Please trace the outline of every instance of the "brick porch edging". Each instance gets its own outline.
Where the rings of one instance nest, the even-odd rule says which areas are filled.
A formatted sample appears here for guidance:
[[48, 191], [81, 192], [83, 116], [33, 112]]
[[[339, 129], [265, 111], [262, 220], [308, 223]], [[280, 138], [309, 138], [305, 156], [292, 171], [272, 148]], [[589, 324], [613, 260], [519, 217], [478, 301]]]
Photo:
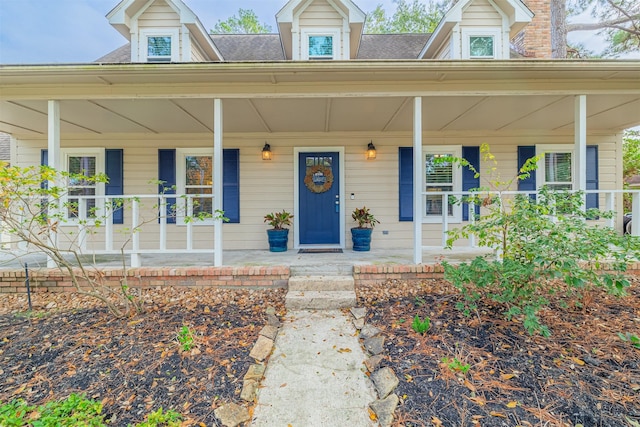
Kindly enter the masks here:
[[[186, 286], [203, 288], [210, 287], [239, 288], [287, 288], [291, 269], [287, 266], [273, 266], [263, 267], [253, 266], [251, 267], [144, 267], [127, 269], [127, 276], [130, 286], [145, 288]], [[390, 264], [386, 265], [357, 265], [352, 269], [356, 286], [382, 285], [391, 280], [398, 280], [410, 283], [418, 283], [427, 279], [442, 279], [444, 270], [441, 264], [405, 265]], [[34, 292], [74, 292], [75, 290], [68, 276], [56, 269], [30, 270], [30, 285]], [[0, 293], [26, 293], [25, 270], [0, 270]], [[105, 268], [98, 271], [104, 275], [104, 284], [110, 286], [119, 286], [124, 270], [117, 268]], [[628, 273], [640, 277], [640, 262], [629, 264]]]
[[[287, 287], [290, 274], [290, 268], [286, 266], [260, 267], [253, 266], [249, 267], [150, 267], [132, 268], [127, 270], [128, 286], [145, 288], [166, 287], [177, 287], [181, 286], [202, 288], [209, 287], [242, 288], [278, 288]], [[74, 292], [75, 290], [68, 275], [57, 269], [43, 269], [29, 271], [31, 289], [37, 292]], [[0, 293], [21, 293], [26, 292], [26, 274], [24, 270], [0, 270]], [[103, 283], [108, 286], [118, 287], [123, 276], [123, 270], [118, 268], [105, 268], [98, 271], [92, 270], [92, 274], [104, 274]]]
[[363, 285], [382, 285], [386, 283], [390, 280], [399, 280], [410, 283], [418, 283], [426, 279], [439, 279], [443, 278], [444, 272], [444, 268], [439, 264], [400, 265], [392, 264], [387, 265], [356, 265], [353, 269], [353, 275], [356, 286]]

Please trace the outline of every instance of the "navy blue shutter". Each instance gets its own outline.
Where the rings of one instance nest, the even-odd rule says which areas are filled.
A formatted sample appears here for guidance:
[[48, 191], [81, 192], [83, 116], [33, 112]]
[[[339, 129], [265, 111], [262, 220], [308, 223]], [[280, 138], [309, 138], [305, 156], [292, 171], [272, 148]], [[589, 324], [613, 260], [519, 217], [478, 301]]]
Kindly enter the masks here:
[[239, 161], [239, 149], [223, 149], [223, 205], [224, 215], [228, 218], [230, 223], [240, 223], [240, 184]]
[[[41, 152], [41, 163], [40, 161], [41, 166], [48, 166], [48, 149], [42, 149]], [[40, 185], [41, 189], [47, 189], [48, 187], [48, 181], [42, 181]]]
[[[588, 145], [586, 152], [586, 190], [595, 190], [599, 189], [598, 160], [598, 145]], [[586, 209], [595, 208], [599, 208], [599, 199], [598, 194], [588, 194], [586, 197]]]
[[[524, 165], [528, 159], [533, 157], [536, 155], [536, 151], [535, 146], [518, 146], [518, 167], [517, 174]], [[522, 180], [518, 180], [518, 191], [536, 191], [536, 170], [530, 171], [530, 177]]]
[[[480, 172], [480, 146], [469, 146], [467, 147], [462, 147], [462, 157], [468, 161], [476, 170], [478, 172]], [[462, 190], [467, 191], [478, 188], [480, 185], [480, 178], [475, 176], [475, 173], [467, 167], [464, 167], [462, 173]], [[469, 217], [468, 213], [469, 209], [467, 203], [463, 203], [463, 211], [462, 213], [463, 221], [468, 221]], [[480, 210], [480, 205], [475, 205], [475, 214], [479, 216]]]
[[[123, 158], [123, 149], [105, 149], [105, 172], [109, 179], [108, 183], [105, 186], [105, 195], [123, 195], [124, 191]], [[116, 203], [114, 203], [113, 220], [113, 224], [123, 224], [123, 207], [116, 208]]]
[[413, 163], [413, 147], [399, 147], [399, 221], [413, 221], [413, 172], [414, 168]]
[[[158, 189], [160, 194], [175, 194], [176, 176], [176, 149], [158, 149], [158, 178], [161, 182]], [[175, 213], [175, 208], [176, 198], [165, 199], [167, 200], [166, 212], [159, 214], [167, 216], [167, 223], [175, 224], [176, 220]]]

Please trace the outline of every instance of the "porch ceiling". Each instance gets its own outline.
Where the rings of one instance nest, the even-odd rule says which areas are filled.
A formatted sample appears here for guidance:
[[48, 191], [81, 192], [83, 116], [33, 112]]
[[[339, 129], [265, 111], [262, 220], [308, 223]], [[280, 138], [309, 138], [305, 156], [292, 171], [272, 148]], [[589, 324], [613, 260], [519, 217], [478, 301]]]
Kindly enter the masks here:
[[[413, 106], [412, 97], [331, 97], [333, 98], [230, 99], [224, 100], [224, 133], [249, 132], [320, 132], [365, 131], [373, 132], [400, 131], [412, 132]], [[514, 95], [510, 96], [426, 96], [423, 101], [423, 130], [428, 131], [466, 131], [471, 130], [490, 131], [513, 130], [572, 130], [574, 121], [574, 97], [562, 95]], [[64, 100], [60, 102], [61, 132], [98, 134], [119, 133], [211, 133], [213, 129], [213, 101], [208, 99], [179, 99]], [[640, 95], [588, 95], [587, 100], [587, 126], [589, 130], [619, 130], [640, 124]], [[47, 101], [25, 100], [21, 101], [0, 101], [0, 131], [21, 135], [45, 135], [47, 131]]]
[[592, 130], [618, 130], [640, 125], [640, 69], [637, 62], [611, 61], [576, 62], [572, 61], [416, 61], [394, 62], [328, 61], [315, 63], [299, 62], [206, 64], [165, 64], [161, 67], [149, 64], [111, 65], [94, 64], [69, 66], [0, 66], [0, 131], [25, 137], [47, 134], [47, 99], [60, 99], [61, 129], [63, 134], [160, 133], [211, 133], [213, 129], [213, 98], [223, 98], [225, 133], [335, 132], [348, 131], [381, 132], [411, 132], [413, 128], [413, 96], [423, 96], [423, 130], [431, 131], [572, 130], [574, 120], [574, 95], [587, 94], [587, 129]]

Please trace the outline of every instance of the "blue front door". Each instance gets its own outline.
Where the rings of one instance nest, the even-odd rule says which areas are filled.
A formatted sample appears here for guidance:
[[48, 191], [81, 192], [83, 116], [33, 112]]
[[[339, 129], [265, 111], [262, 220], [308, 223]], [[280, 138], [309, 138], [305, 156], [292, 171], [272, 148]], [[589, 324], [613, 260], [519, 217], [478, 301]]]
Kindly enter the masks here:
[[340, 245], [340, 190], [339, 152], [305, 152], [299, 154], [299, 233], [301, 245]]

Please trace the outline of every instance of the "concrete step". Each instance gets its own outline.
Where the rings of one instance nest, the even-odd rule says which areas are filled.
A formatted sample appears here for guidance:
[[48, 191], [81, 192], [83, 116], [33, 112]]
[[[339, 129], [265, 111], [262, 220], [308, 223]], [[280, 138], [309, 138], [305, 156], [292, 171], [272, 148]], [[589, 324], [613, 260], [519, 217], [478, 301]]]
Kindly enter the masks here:
[[289, 278], [288, 287], [289, 291], [353, 291], [355, 288], [353, 276], [335, 276], [311, 275], [309, 276], [293, 276]]
[[285, 303], [287, 309], [294, 310], [302, 310], [306, 309], [313, 310], [323, 310], [347, 308], [354, 307], [356, 303], [356, 298], [355, 291], [290, 291], [286, 294]]
[[290, 266], [290, 272], [291, 276], [351, 276], [353, 273], [353, 264], [340, 264], [328, 262], [323, 264], [313, 265], [294, 265]]

